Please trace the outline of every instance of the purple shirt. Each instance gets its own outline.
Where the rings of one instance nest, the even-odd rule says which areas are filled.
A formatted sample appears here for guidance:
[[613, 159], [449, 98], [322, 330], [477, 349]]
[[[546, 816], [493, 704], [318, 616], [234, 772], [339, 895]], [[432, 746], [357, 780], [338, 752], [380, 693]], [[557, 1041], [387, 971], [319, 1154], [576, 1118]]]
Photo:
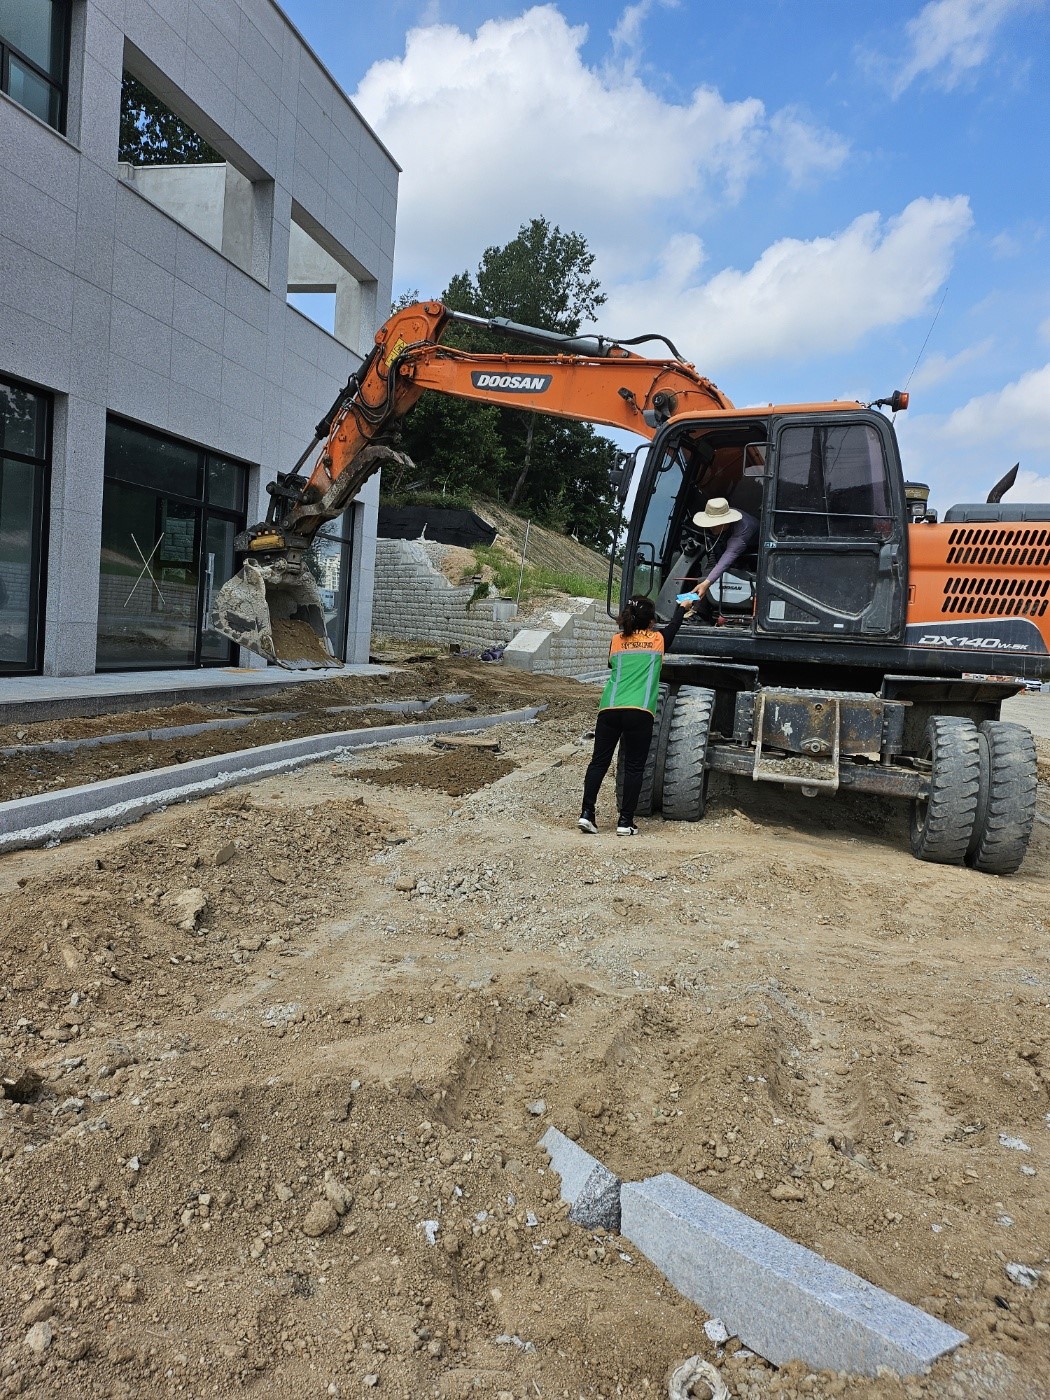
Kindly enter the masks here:
[[758, 519], [741, 511], [741, 519], [733, 525], [720, 556], [706, 576], [706, 581], [712, 585], [738, 558], [749, 550], [757, 539], [759, 528]]

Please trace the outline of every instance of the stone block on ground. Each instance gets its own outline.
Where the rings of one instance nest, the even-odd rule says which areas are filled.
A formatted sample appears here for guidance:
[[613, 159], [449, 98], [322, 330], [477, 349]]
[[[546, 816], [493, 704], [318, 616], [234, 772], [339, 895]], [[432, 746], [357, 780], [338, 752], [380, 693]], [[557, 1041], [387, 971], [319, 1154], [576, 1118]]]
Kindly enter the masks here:
[[617, 1233], [620, 1228], [620, 1179], [589, 1153], [552, 1126], [539, 1141], [550, 1157], [552, 1168], [560, 1177], [561, 1198], [570, 1204], [569, 1220], [587, 1229], [602, 1228]]
[[653, 1262], [679, 1291], [713, 1316], [718, 1316], [749, 1347], [777, 1366], [800, 1359], [813, 1370], [831, 1369], [871, 1375], [882, 1365], [903, 1376], [923, 1372], [938, 1358], [968, 1340], [966, 1335], [834, 1264], [673, 1175], [665, 1174], [621, 1187], [622, 1234]]
[[503, 659], [505, 663], [526, 670], [537, 669], [540, 663], [549, 661], [551, 649], [551, 634], [548, 630], [536, 628], [522, 628], [506, 646]]

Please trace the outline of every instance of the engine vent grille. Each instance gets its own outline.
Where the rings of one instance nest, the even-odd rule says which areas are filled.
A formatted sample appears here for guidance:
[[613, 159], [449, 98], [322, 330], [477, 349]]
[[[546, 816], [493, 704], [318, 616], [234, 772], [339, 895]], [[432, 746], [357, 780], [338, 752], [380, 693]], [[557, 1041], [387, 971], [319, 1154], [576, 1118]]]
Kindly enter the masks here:
[[993, 526], [966, 526], [953, 529], [949, 537], [947, 561], [949, 565], [977, 565], [1016, 568], [1050, 567], [1050, 526], [997, 525]]
[[944, 588], [943, 612], [947, 614], [993, 616], [1018, 616], [1041, 617], [1046, 614], [1050, 600], [1050, 579], [998, 577], [985, 578], [967, 576], [947, 578]]

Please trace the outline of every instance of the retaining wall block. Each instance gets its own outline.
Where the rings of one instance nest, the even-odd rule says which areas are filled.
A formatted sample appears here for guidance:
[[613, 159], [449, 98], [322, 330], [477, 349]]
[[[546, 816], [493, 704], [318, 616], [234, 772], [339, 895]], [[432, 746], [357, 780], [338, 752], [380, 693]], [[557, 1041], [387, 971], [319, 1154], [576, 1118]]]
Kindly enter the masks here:
[[710, 1314], [719, 1317], [743, 1343], [777, 1366], [799, 1359], [814, 1370], [829, 1369], [872, 1375], [882, 1365], [903, 1376], [923, 1372], [936, 1360], [969, 1339], [966, 1335], [838, 1266], [673, 1175], [665, 1174], [621, 1187], [622, 1233], [658, 1267], [678, 1290]]

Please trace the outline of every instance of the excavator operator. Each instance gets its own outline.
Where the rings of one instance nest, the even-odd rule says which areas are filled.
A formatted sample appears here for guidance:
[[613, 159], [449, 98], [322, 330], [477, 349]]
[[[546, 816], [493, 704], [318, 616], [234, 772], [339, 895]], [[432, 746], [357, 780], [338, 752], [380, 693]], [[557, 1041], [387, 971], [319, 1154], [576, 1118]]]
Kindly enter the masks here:
[[759, 522], [754, 516], [730, 506], [726, 497], [710, 498], [704, 509], [693, 515], [693, 525], [718, 537], [710, 559], [714, 557], [704, 577], [694, 584], [693, 590], [700, 600], [693, 607], [692, 614], [705, 623], [713, 622], [718, 610], [708, 596], [711, 587], [739, 558], [752, 550], [758, 538]]

